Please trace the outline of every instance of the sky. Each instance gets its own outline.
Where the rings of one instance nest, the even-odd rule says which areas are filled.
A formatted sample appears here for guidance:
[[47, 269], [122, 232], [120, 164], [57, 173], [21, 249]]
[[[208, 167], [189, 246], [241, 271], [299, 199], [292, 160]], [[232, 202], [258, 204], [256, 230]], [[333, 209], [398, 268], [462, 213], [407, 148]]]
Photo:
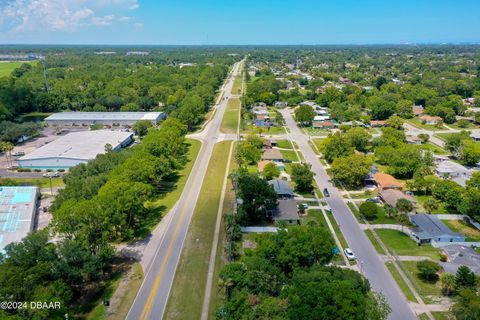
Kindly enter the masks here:
[[59, 0], [0, 0], [0, 44], [119, 44], [132, 45], [136, 44], [171, 45], [220, 45], [331, 44], [393, 44], [416, 43], [480, 43], [480, 0], [474, 0], [277, 0]]

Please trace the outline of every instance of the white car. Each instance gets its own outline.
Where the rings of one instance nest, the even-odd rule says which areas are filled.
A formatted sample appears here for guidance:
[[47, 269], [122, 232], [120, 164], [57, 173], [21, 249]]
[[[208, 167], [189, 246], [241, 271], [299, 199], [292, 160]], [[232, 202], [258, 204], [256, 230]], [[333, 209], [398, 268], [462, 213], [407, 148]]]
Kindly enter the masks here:
[[344, 249], [344, 252], [348, 260], [355, 260], [356, 258], [353, 252], [348, 248]]

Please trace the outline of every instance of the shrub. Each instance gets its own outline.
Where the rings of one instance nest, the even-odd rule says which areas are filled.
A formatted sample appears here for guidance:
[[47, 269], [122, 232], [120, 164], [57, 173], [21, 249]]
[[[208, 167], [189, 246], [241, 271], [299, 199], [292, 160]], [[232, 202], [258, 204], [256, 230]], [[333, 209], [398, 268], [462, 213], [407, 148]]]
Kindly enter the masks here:
[[432, 261], [428, 260], [425, 260], [417, 262], [417, 269], [419, 272], [419, 277], [424, 280], [434, 282], [438, 281], [439, 277], [437, 273], [440, 269], [440, 266], [436, 263]]
[[58, 172], [65, 172], [65, 169], [58, 169]]
[[367, 201], [367, 202], [362, 203], [359, 208], [359, 210], [360, 214], [364, 216], [366, 220], [372, 220], [376, 218], [378, 213], [378, 207], [375, 203]]
[[34, 169], [34, 172], [41, 172], [41, 169]]

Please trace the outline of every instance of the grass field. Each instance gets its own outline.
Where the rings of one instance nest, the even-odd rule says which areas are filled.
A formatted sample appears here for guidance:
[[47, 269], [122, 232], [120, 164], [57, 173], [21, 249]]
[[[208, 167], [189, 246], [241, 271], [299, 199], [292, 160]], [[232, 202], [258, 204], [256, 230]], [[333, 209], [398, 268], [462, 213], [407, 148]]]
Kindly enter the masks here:
[[452, 313], [448, 312], [443, 312], [433, 311], [435, 312], [431, 312], [431, 313], [435, 320], [455, 320], [455, 317]]
[[450, 155], [450, 153], [444, 149], [440, 147], [429, 142], [425, 144], [422, 144], [421, 147], [426, 150], [428, 150], [438, 155]]
[[177, 268], [165, 315], [165, 319], [198, 319], [201, 313], [212, 242], [219, 203], [221, 195], [222, 185], [228, 158], [227, 155], [232, 142], [227, 141], [216, 144], [211, 158], [190, 225], [187, 236], [185, 240], [179, 264]]
[[386, 253], [380, 245], [374, 236], [371, 230], [365, 230], [365, 233], [376, 250], [379, 254], [386, 255]]
[[461, 234], [467, 236], [466, 241], [473, 241], [475, 242], [480, 241], [480, 230], [477, 229], [460, 220], [442, 220], [443, 223], [449, 227], [452, 231], [457, 232]]
[[444, 133], [438, 133], [434, 134], [434, 137], [436, 137], [442, 140], [445, 140], [446, 138], [447, 137], [455, 133], [450, 133], [446, 132]]
[[242, 83], [243, 74], [240, 74], [235, 78], [231, 93], [232, 92], [234, 94], [239, 94], [241, 93]]
[[436, 300], [442, 296], [441, 291], [441, 283], [439, 279], [436, 283], [425, 281], [419, 278], [418, 273], [417, 267], [417, 262], [413, 261], [404, 261], [400, 262], [403, 266], [404, 271], [406, 271], [409, 278], [413, 283], [419, 295], [421, 296], [425, 303], [431, 303]]
[[[417, 196], [417, 212], [427, 212], [423, 205], [429, 198], [433, 198], [430, 196]], [[438, 208], [437, 209], [432, 211], [431, 213], [434, 214], [447, 214], [449, 213], [447, 209], [445, 207], [444, 203], [439, 202], [438, 204]]]
[[407, 285], [394, 265], [393, 262], [389, 261], [385, 263], [385, 264], [387, 268], [390, 272], [407, 299], [408, 300], [416, 303], [417, 301], [414, 296], [412, 292]]
[[433, 125], [429, 125], [423, 124], [420, 120], [416, 118], [412, 118], [412, 119], [405, 120], [405, 121], [414, 126], [420, 128], [432, 131], [444, 130], [447, 128], [443, 126], [439, 128]]
[[240, 100], [238, 99], [230, 99], [228, 102], [226, 111], [222, 120], [221, 127], [221, 131], [225, 133], [236, 133], [237, 131], [239, 116], [240, 104]]
[[439, 260], [440, 250], [431, 246], [432, 245], [425, 244], [421, 246], [418, 246], [417, 243], [408, 236], [400, 231], [396, 230], [384, 229], [376, 229], [376, 232], [386, 247], [392, 251], [392, 254], [403, 256], [426, 256], [438, 261]]
[[285, 160], [296, 161], [300, 161], [297, 156], [295, 152], [292, 150], [280, 150], [281, 153], [284, 159]]
[[[50, 179], [46, 178], [0, 178], [0, 185], [8, 186], [9, 185], [30, 185], [37, 186], [41, 188], [50, 188], [50, 183]], [[51, 186], [54, 187], [60, 187], [64, 186], [64, 183], [62, 178], [52, 178], [51, 180], [52, 184]]]
[[13, 70], [21, 66], [23, 63], [33, 64], [37, 62], [31, 62], [13, 61], [9, 61], [7, 62], [0, 62], [0, 77], [9, 76]]
[[291, 142], [288, 140], [278, 140], [277, 142], [276, 140], [277, 146], [278, 148], [287, 149], [293, 149], [292, 146]]

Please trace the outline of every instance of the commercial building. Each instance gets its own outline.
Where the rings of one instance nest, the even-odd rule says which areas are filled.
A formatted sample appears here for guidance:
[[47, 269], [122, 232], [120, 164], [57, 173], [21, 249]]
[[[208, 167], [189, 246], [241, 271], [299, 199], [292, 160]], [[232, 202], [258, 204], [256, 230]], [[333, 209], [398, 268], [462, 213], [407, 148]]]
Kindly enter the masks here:
[[164, 119], [167, 116], [162, 112], [59, 112], [51, 115], [44, 120], [48, 125], [67, 126], [87, 126], [95, 124], [98, 124], [114, 126], [130, 126], [141, 120], [146, 120], [150, 121], [154, 124], [158, 124], [160, 120]]
[[21, 241], [29, 232], [33, 230], [37, 207], [38, 193], [38, 187], [1, 187], [0, 189], [0, 252], [3, 252], [5, 246], [13, 242]]
[[19, 166], [23, 168], [42, 169], [67, 169], [81, 163], [85, 163], [93, 159], [99, 154], [105, 153], [108, 145], [115, 151], [127, 146], [133, 142], [133, 133], [129, 132], [108, 130], [97, 130], [93, 131], [86, 131], [70, 133], [41, 147], [30, 153], [18, 159]]

